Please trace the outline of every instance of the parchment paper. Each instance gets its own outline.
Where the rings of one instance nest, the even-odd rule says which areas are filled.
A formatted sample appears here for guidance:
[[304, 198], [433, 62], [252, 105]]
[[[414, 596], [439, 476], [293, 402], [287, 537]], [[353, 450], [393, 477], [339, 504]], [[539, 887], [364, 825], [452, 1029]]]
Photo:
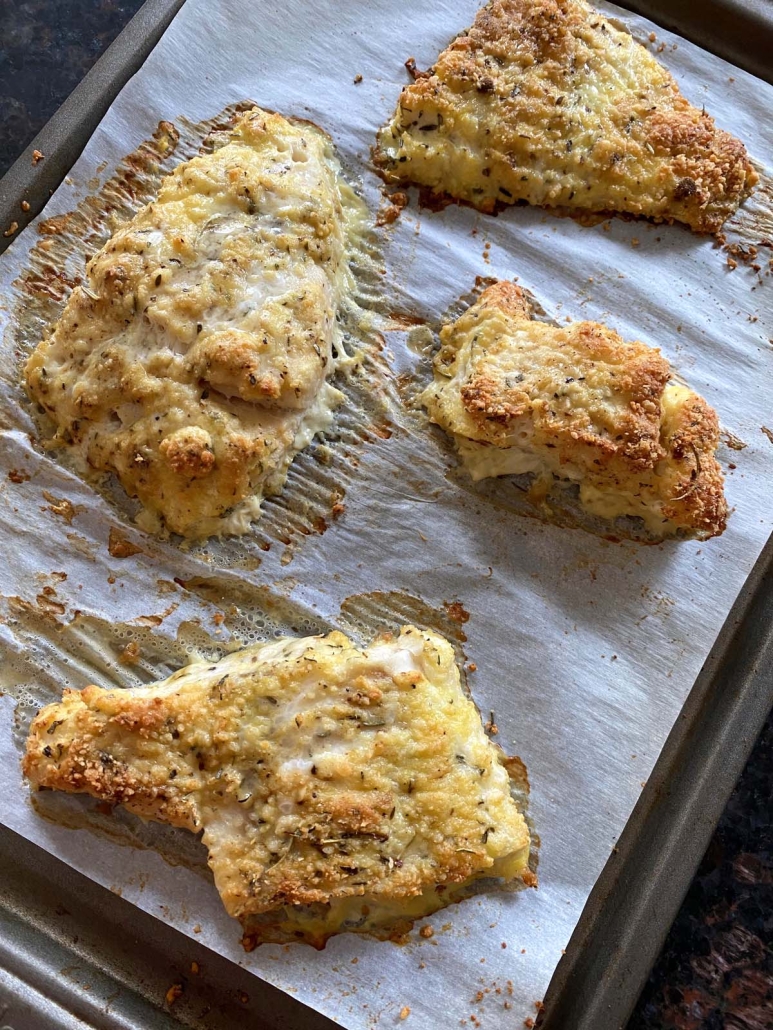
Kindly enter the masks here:
[[[345, 511], [323, 534], [305, 535], [291, 551], [277, 546], [229, 569], [223, 557], [232, 546], [244, 556], [250, 543], [186, 553], [128, 527], [127, 518], [29, 439], [33, 426], [18, 403], [14, 284], [37, 237], [34, 225], [11, 246], [1, 265], [4, 392], [0, 516], [5, 552], [0, 574], [3, 603], [0, 631], [12, 683], [0, 701], [0, 818], [5, 824], [145, 909], [349, 1027], [391, 1025], [407, 1004], [410, 1027], [453, 1026], [475, 1014], [485, 1024], [520, 1026], [541, 998], [597, 876], [608, 858], [706, 655], [771, 529], [772, 442], [760, 430], [771, 423], [771, 279], [742, 266], [732, 272], [714, 244], [678, 228], [617, 220], [590, 228], [526, 207], [491, 218], [454, 205], [440, 214], [419, 213], [415, 202], [384, 235], [387, 306], [435, 321], [481, 275], [520, 278], [553, 317], [604, 319], [625, 337], [660, 346], [681, 374], [717, 408], [724, 426], [748, 446], [722, 452], [733, 518], [721, 539], [650, 547], [612, 543], [519, 518], [507, 509], [507, 481], [476, 490], [456, 471], [448, 444], [414, 412], [401, 411], [392, 385], [391, 430], [358, 445], [355, 464], [347, 459]], [[36, 675], [55, 686], [148, 679], [165, 661], [120, 666], [115, 626], [135, 625], [148, 649], [153, 638], [184, 641], [194, 622], [228, 639], [228, 625], [218, 627], [218, 603], [177, 585], [214, 572], [235, 595], [244, 583], [289, 608], [272, 622], [255, 615], [253, 637], [281, 629], [398, 623], [411, 608], [408, 596], [439, 612], [455, 600], [469, 613], [463, 650], [478, 668], [469, 681], [482, 712], [495, 711], [501, 745], [525, 759], [533, 786], [531, 812], [542, 841], [538, 890], [472, 900], [432, 917], [436, 936], [403, 946], [343, 934], [318, 953], [304, 946], [265, 946], [248, 955], [199, 863], [169, 865], [154, 847], [143, 850], [85, 828], [69, 828], [38, 816], [21, 781], [18, 759], [25, 698], [35, 697]], [[326, 127], [374, 213], [380, 201], [379, 182], [367, 165], [375, 131], [394, 108], [410, 54], [422, 68], [475, 16], [476, 0], [374, 0], [365, 4], [188, 0], [155, 51], [118, 97], [44, 215], [69, 211], [164, 119], [205, 119], [243, 97]], [[640, 18], [606, 6], [661, 56], [690, 99], [747, 142], [755, 159], [769, 167], [773, 158], [773, 89]], [[388, 331], [386, 357], [396, 376], [427, 365], [402, 332]], [[121, 560], [107, 552], [110, 527], [117, 527], [142, 550]], [[57, 627], [36, 639], [20, 615], [26, 601]], [[349, 445], [330, 444], [335, 465]], [[266, 507], [281, 522], [281, 502]]]

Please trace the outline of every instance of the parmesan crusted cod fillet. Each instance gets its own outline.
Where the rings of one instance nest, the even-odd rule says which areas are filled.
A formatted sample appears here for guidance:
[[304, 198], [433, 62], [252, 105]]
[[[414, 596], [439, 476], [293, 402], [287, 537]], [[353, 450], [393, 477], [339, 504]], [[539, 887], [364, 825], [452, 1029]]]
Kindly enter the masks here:
[[[579, 503], [584, 510], [607, 521], [633, 517], [641, 519], [652, 541], [675, 535], [706, 538], [723, 533], [727, 516], [722, 473], [715, 457], [720, 433], [716, 414], [703, 398], [672, 379], [669, 364], [659, 351], [639, 342], [627, 343], [609, 328], [595, 322], [577, 322], [558, 327], [534, 320], [525, 292], [510, 282], [500, 282], [490, 286], [459, 320], [441, 329], [441, 348], [435, 359], [435, 381], [421, 396], [432, 420], [453, 436], [464, 464], [474, 480], [510, 474], [533, 474], [532, 496], [544, 500], [554, 485], [579, 487]], [[549, 518], [549, 505], [540, 509]]]
[[262, 940], [303, 937], [315, 944], [344, 929], [372, 929], [374, 922], [417, 918], [451, 901], [455, 891], [479, 877], [534, 880], [527, 865], [531, 837], [511, 791], [511, 778], [523, 767], [488, 740], [474, 704], [462, 690], [452, 647], [442, 637], [409, 626], [361, 651], [338, 631], [321, 638], [288, 639], [248, 648], [213, 664], [193, 664], [160, 683], [141, 688], [66, 690], [62, 701], [40, 711], [30, 731], [23, 769], [33, 786], [82, 793], [124, 805], [139, 816], [202, 832], [215, 882], [228, 913], [242, 921], [247, 948]]
[[260, 497], [280, 491], [293, 456], [329, 423], [342, 394], [327, 382], [336, 365], [337, 313], [351, 284], [346, 251], [362, 206], [343, 180], [329, 138], [315, 127], [255, 108], [242, 116], [224, 147], [181, 164], [164, 179], [157, 198], [120, 229], [88, 264], [84, 284], [75, 287], [58, 324], [30, 357], [25, 372], [27, 390], [57, 425], [55, 442], [68, 445], [83, 468], [116, 473], [125, 490], [145, 506], [140, 521], [147, 530], [165, 528], [191, 538], [245, 530], [259, 512]]
[[625, 212], [661, 221], [679, 221], [699, 232], [717, 232], [759, 180], [742, 143], [715, 125], [712, 118], [686, 101], [669, 72], [626, 31], [616, 27], [582, 0], [494, 0], [479, 12], [473, 25], [442, 53], [431, 72], [403, 89], [395, 115], [379, 135], [376, 160], [388, 182], [412, 182], [469, 203], [486, 212], [513, 202], [600, 212]]

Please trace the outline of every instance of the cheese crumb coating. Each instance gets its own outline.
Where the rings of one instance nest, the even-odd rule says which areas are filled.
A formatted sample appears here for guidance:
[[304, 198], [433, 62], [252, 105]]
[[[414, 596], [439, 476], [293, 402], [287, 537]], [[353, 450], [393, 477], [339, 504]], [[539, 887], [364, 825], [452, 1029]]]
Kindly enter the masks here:
[[627, 32], [614, 25], [582, 0], [493, 0], [477, 14], [474, 25], [442, 52], [433, 70], [402, 90], [396, 114], [379, 135], [375, 159], [388, 181], [414, 183], [467, 202], [484, 211], [517, 202], [598, 212], [625, 212], [661, 221], [679, 221], [698, 232], [717, 232], [759, 180], [742, 143], [721, 129], [705, 111], [693, 107], [681, 94], [671, 74]]
[[723, 493], [723, 475], [715, 457], [720, 435], [716, 413], [699, 395], [673, 380], [669, 363], [658, 351], [640, 342], [625, 343], [615, 332], [595, 322], [575, 322], [559, 328], [533, 319], [526, 293], [509, 281], [491, 285], [457, 321], [441, 329], [441, 348], [435, 359], [435, 381], [421, 396], [432, 420], [454, 436], [463, 461], [475, 480], [497, 475], [535, 473], [534, 495], [545, 495], [556, 481], [579, 486], [579, 502], [587, 511], [602, 518], [638, 517], [655, 540], [675, 535], [707, 538], [724, 532], [728, 510]]
[[[25, 372], [27, 390], [57, 424], [56, 442], [68, 445], [83, 467], [115, 473], [128, 494], [142, 501], [144, 528], [165, 528], [192, 538], [245, 530], [257, 514], [260, 497], [280, 491], [293, 455], [329, 424], [342, 395], [326, 381], [336, 366], [336, 314], [349, 284], [347, 237], [357, 200], [343, 181], [329, 138], [316, 128], [255, 108], [240, 118], [229, 141], [219, 149], [181, 164], [162, 182], [158, 196], [115, 234], [88, 264], [84, 284], [75, 287], [58, 324], [30, 357]], [[249, 499], [242, 518], [225, 518]]]
[[66, 690], [62, 701], [42, 709], [31, 726], [23, 768], [33, 786], [87, 794], [124, 805], [139, 816], [202, 832], [215, 882], [227, 911], [248, 926], [250, 918], [279, 909], [285, 922], [295, 906], [314, 906], [323, 911], [324, 937], [351, 924], [351, 902], [393, 905], [392, 915], [408, 912], [412, 919], [441, 906], [443, 890], [481, 877], [530, 878], [527, 864], [530, 840], [526, 823], [510, 792], [509, 760], [486, 736], [476, 707], [462, 689], [452, 646], [439, 635], [407, 626], [395, 637], [382, 638], [360, 651], [340, 632], [249, 647], [212, 664], [191, 664], [164, 681], [143, 688]]

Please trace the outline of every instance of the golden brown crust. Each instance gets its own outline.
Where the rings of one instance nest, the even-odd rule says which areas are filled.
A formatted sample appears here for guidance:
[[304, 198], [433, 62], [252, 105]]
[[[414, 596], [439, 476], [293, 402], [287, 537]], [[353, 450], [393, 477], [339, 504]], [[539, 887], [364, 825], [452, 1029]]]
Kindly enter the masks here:
[[104, 800], [123, 803], [136, 814], [202, 832], [218, 888], [229, 913], [245, 920], [285, 905], [312, 905], [368, 897], [382, 903], [434, 893], [437, 885], [461, 884], [481, 875], [515, 878], [526, 870], [530, 835], [512, 796], [505, 756], [486, 736], [476, 708], [463, 691], [451, 646], [437, 635], [406, 626], [398, 638], [383, 640], [360, 652], [341, 633], [250, 648], [212, 664], [190, 666], [161, 683], [139, 689], [66, 691], [61, 703], [48, 706], [33, 720], [23, 770], [34, 786], [86, 793]]
[[27, 390], [56, 423], [58, 439], [70, 445], [87, 467], [116, 473], [125, 489], [170, 530], [195, 537], [218, 531], [226, 515], [245, 498], [278, 491], [310, 408], [341, 398], [325, 381], [334, 367], [335, 314], [346, 283], [347, 226], [340, 173], [327, 138], [320, 131], [256, 108], [242, 116], [225, 146], [180, 165], [162, 182], [158, 197], [115, 234], [88, 265], [85, 284], [75, 288], [57, 325], [31, 356], [25, 370]]
[[184, 475], [189, 478], [198, 478], [208, 475], [215, 463], [211, 435], [199, 426], [191, 426], [179, 430], [164, 439], [159, 447], [159, 451], [174, 473]]
[[643, 517], [656, 537], [681, 532], [704, 537], [723, 532], [727, 515], [722, 473], [714, 455], [720, 437], [716, 414], [701, 397], [671, 381], [670, 365], [660, 353], [640, 342], [627, 343], [601, 323], [578, 322], [558, 327], [533, 320], [525, 294], [514, 284], [498, 283], [488, 288], [461, 318], [441, 330], [441, 347], [435, 360], [436, 380], [423, 397], [432, 419], [455, 436], [474, 475], [476, 461], [494, 470], [476, 476], [505, 474], [508, 470], [529, 471], [579, 483], [581, 503], [600, 514], [616, 503], [621, 514]]
[[403, 89], [395, 116], [380, 134], [375, 159], [390, 182], [413, 182], [466, 201], [487, 212], [521, 199], [536, 205], [636, 214], [660, 220], [683, 222], [698, 232], [716, 232], [755, 185], [758, 177], [741, 142], [717, 127], [706, 112], [693, 107], [681, 94], [673, 78], [644, 47], [581, 0], [493, 0], [477, 14], [474, 24], [442, 53], [431, 73]]
[[693, 394], [685, 403], [664, 418], [662, 429], [665, 447], [675, 460], [666, 470], [668, 496], [663, 505], [663, 514], [677, 524], [694, 526], [704, 537], [716, 535], [724, 530], [727, 518], [727, 505], [724, 495], [724, 480], [720, 467], [712, 455], [719, 442], [719, 423], [716, 413], [701, 396]]

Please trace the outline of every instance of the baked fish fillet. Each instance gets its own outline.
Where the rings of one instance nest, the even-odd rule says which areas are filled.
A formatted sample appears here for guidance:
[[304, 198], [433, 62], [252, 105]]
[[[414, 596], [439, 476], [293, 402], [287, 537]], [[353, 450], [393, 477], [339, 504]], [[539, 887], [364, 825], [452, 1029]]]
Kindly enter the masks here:
[[315, 127], [255, 108], [242, 116], [225, 146], [181, 164], [163, 180], [158, 196], [117, 232], [88, 264], [84, 283], [74, 289], [59, 322], [26, 362], [26, 388], [56, 424], [56, 441], [69, 446], [83, 467], [116, 473], [125, 490], [145, 506], [141, 524], [199, 538], [215, 533], [244, 531], [258, 514], [260, 497], [280, 491], [293, 456], [330, 423], [341, 394], [327, 382], [336, 365], [336, 315], [351, 285], [346, 255], [362, 206], [344, 181], [329, 138]]
[[530, 839], [526, 823], [510, 792], [509, 759], [487, 738], [475, 705], [462, 689], [452, 647], [440, 636], [408, 626], [395, 638], [385, 638], [360, 651], [341, 633], [253, 646], [213, 664], [191, 664], [164, 681], [143, 688], [66, 690], [62, 702], [47, 706], [34, 718], [23, 768], [33, 787], [84, 793], [122, 804], [139, 816], [202, 832], [215, 882], [227, 910], [258, 940], [285, 926], [317, 943], [332, 933], [364, 924], [363, 905], [391, 918], [418, 917], [450, 900], [453, 889], [480, 877], [527, 878]]
[[376, 161], [388, 181], [415, 183], [490, 212], [498, 205], [524, 201], [535, 205], [603, 212], [625, 212], [664, 221], [680, 221], [699, 232], [716, 232], [759, 180], [742, 143], [716, 126], [708, 113], [689, 104], [668, 71], [626, 31], [615, 26], [583, 0], [493, 0], [479, 12], [472, 27], [442, 52], [430, 73], [403, 89], [394, 117], [379, 134]]
[[559, 327], [534, 320], [526, 293], [510, 282], [499, 282], [486, 289], [460, 319], [442, 328], [433, 384], [421, 396], [432, 420], [453, 436], [463, 462], [475, 481], [491, 476], [532, 474], [531, 494], [544, 516], [550, 518], [549, 506], [543, 502], [555, 486], [579, 488], [579, 505], [587, 512], [609, 522], [633, 517], [642, 521], [650, 539], [658, 540], [675, 535], [706, 538], [721, 534], [726, 526], [727, 507], [723, 492], [723, 476], [714, 454], [719, 442], [718, 416], [702, 397], [673, 379], [669, 363], [658, 351], [640, 342], [625, 343], [617, 333], [596, 322], [576, 322]]

